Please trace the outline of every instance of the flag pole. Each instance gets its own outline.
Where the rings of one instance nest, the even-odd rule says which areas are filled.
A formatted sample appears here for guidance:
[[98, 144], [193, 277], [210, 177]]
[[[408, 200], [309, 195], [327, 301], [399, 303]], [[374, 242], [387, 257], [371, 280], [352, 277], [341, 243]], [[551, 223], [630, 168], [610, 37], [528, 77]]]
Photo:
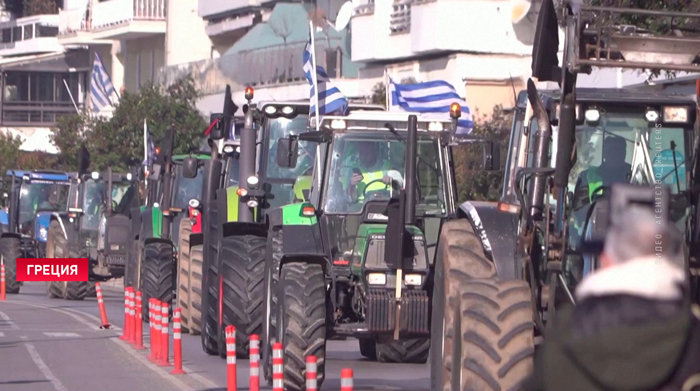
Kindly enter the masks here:
[[389, 111], [391, 110], [391, 96], [390, 85], [391, 87], [390, 79], [388, 75], [388, 71], [385, 67], [384, 71], [385, 87], [385, 98], [386, 110]]
[[[144, 165], [144, 169], [145, 173], [147, 172], [148, 156], [148, 135], [147, 124], [147, 120], [148, 119], [144, 118], [144, 160], [145, 166], [142, 162], [142, 165]], [[144, 180], [144, 186], [147, 190], [147, 180]]]
[[312, 60], [312, 65], [313, 71], [311, 72], [313, 80], [315, 94], [315, 98], [314, 96], [316, 111], [315, 109], [316, 126], [316, 130], [320, 132], [320, 127], [319, 102], [318, 95], [319, 91], [318, 88], [317, 75], [317, 71], [315, 47], [315, 30], [313, 20], [309, 21], [310, 30], [311, 48], [310, 48]]

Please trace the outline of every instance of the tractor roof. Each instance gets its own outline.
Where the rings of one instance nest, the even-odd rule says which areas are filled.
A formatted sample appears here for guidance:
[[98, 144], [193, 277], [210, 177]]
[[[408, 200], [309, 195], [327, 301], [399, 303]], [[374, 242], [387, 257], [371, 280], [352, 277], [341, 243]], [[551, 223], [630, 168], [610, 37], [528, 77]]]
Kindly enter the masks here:
[[[632, 89], [608, 89], [580, 88], [576, 90], [576, 99], [578, 103], [622, 104], [627, 105], [694, 105], [694, 100], [686, 95], [668, 92], [664, 90]], [[549, 101], [559, 101], [561, 94], [559, 90], [546, 90], [539, 92], [547, 106]], [[518, 107], [525, 107], [527, 103], [527, 91], [521, 91], [518, 97]]]
[[69, 181], [70, 177], [66, 172], [57, 171], [53, 170], [33, 170], [29, 171], [25, 170], [8, 170], [6, 173], [7, 176], [23, 177], [27, 176], [31, 179], [36, 179], [54, 181]]
[[384, 125], [389, 122], [397, 130], [406, 130], [408, 126], [408, 118], [411, 114], [417, 116], [419, 131], [428, 131], [430, 126], [437, 126], [432, 129], [436, 131], [449, 130], [451, 127], [451, 119], [446, 116], [443, 118], [436, 118], [434, 114], [426, 114], [406, 112], [368, 111], [350, 112], [347, 116], [324, 116], [321, 120], [321, 124], [325, 125], [334, 130], [361, 130], [365, 129], [370, 130], [388, 130]]
[[[132, 174], [128, 173], [118, 173], [112, 172], [112, 183], [130, 182], [129, 176]], [[98, 175], [98, 179], [104, 182], [108, 182], [107, 172], [105, 171], [103, 172], [96, 172]], [[90, 179], [94, 179], [93, 177], [93, 173], [83, 175], [82, 180], [86, 181]], [[136, 178], [132, 178], [132, 180]]]
[[[310, 106], [310, 100], [300, 100], [298, 101], [264, 101], [259, 103], [259, 107], [263, 108], [268, 105], [281, 106], [302, 106], [307, 108], [307, 113]], [[348, 106], [350, 112], [360, 110], [385, 111], [385, 107], [381, 105], [371, 104], [358, 104], [350, 103]]]
[[179, 155], [174, 155], [171, 159], [175, 162], [181, 162], [186, 158], [190, 156], [196, 157], [199, 160], [210, 160], [211, 156], [210, 155], [202, 154], [191, 154], [193, 155], [187, 154], [183, 154]]

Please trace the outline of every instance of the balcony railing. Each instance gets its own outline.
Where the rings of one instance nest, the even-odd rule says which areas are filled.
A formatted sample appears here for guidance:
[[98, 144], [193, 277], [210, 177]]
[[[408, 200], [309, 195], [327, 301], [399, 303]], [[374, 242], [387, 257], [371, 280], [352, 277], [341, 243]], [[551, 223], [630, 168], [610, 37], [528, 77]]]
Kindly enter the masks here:
[[91, 25], [92, 29], [100, 29], [131, 22], [135, 20], [158, 21], [165, 21], [166, 15], [166, 6], [167, 0], [109, 0], [96, 4], [92, 12], [92, 21]]
[[361, 0], [357, 2], [359, 3], [355, 6], [355, 9], [356, 15], [372, 15], [374, 12], [375, 4], [375, 0]]
[[[192, 75], [199, 90], [204, 94], [222, 93], [227, 83], [233, 88], [243, 88], [248, 85], [257, 86], [275, 85], [305, 81], [302, 57], [305, 43], [272, 46], [262, 50], [256, 50], [223, 56], [217, 59], [195, 62], [183, 65], [161, 68], [158, 82], [168, 85], [185, 76]], [[318, 65], [325, 67], [331, 78], [342, 78], [342, 62], [336, 62], [330, 55], [327, 62], [327, 54], [337, 55], [338, 51], [327, 51], [328, 45], [327, 40], [319, 40], [316, 46]], [[340, 44], [339, 40], [330, 40], [330, 47], [335, 48]], [[335, 69], [329, 69], [333, 64]]]
[[71, 102], [23, 102], [16, 101], [12, 102], [4, 102], [2, 108], [2, 126], [45, 126], [55, 124], [60, 117], [75, 114], [75, 109]]
[[89, 26], [87, 16], [87, 11], [84, 9], [72, 9], [70, 10], [60, 10], [59, 15], [59, 35], [71, 34], [76, 32], [89, 30]]
[[411, 20], [411, 4], [414, 3], [414, 0], [396, 0], [393, 5], [392, 13], [391, 14], [390, 29], [393, 34], [397, 34], [406, 33], [410, 32]]

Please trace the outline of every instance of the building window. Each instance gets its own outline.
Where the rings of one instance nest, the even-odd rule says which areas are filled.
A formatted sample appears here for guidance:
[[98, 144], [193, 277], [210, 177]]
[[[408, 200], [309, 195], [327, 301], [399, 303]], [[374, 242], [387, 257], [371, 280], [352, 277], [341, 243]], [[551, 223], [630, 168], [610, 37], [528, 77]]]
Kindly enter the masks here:
[[36, 30], [35, 35], [37, 38], [42, 37], [54, 37], [58, 36], [58, 31], [59, 31], [58, 27], [39, 24], [37, 23], [35, 26]]
[[330, 79], [342, 77], [341, 65], [342, 61], [342, 54], [339, 48], [333, 48], [331, 49], [326, 49], [325, 54], [326, 64], [325, 68]]
[[[73, 114], [75, 110], [71, 98], [71, 93], [79, 104], [80, 83], [81, 77], [79, 73], [24, 72], [7, 72], [4, 85], [4, 100], [2, 108], [2, 125], [10, 125], [14, 124], [18, 126], [34, 124], [53, 124], [62, 116]], [[65, 88], [64, 79], [70, 90], [70, 94]]]
[[23, 36], [24, 40], [34, 39], [34, 26], [33, 24], [31, 25], [25, 25], [24, 27], [24, 31]]
[[18, 27], [13, 27], [12, 31], [13, 37], [13, 41], [15, 42], [20, 41], [23, 39], [22, 32], [22, 26], [16, 26]]
[[12, 41], [12, 29], [10, 28], [6, 28], [2, 30], [2, 43], [11, 43]]

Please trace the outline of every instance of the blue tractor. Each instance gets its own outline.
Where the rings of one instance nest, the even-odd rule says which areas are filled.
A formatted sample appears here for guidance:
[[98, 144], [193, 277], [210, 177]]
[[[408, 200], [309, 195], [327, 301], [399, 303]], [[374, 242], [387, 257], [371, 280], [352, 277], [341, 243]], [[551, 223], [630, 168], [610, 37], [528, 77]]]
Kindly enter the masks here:
[[30, 171], [16, 170], [8, 170], [6, 176], [10, 178], [9, 204], [7, 209], [0, 210], [0, 221], [4, 226], [0, 238], [0, 255], [4, 261], [6, 272], [6, 293], [19, 293], [21, 283], [16, 280], [16, 258], [35, 258], [46, 257], [46, 243], [48, 236], [48, 229], [52, 214], [64, 212], [68, 209], [68, 198], [70, 186], [70, 177], [67, 173], [50, 170], [34, 170]]

